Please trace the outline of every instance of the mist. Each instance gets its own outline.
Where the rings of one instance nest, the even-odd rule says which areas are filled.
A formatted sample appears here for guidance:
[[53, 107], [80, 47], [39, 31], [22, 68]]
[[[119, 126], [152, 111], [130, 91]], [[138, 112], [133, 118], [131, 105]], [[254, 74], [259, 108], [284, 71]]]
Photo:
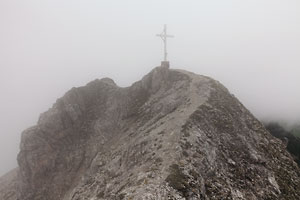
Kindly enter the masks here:
[[153, 68], [159, 65], [163, 57], [163, 43], [155, 35], [161, 32], [164, 24], [168, 24], [168, 31], [176, 37], [168, 41], [169, 60], [172, 68], [179, 68], [209, 76], [221, 82], [257, 117], [262, 120], [282, 120], [294, 123], [300, 120], [300, 55], [300, 2], [296, 0], [243, 0], [217, 0], [207, 1], [189, 0], [183, 1], [177, 0], [153, 1], [133, 0], [122, 1], [112, 0], [43, 0], [1, 0], [0, 5], [0, 86], [1, 93], [0, 104], [0, 175], [17, 166], [16, 158], [19, 150], [20, 137], [23, 130], [36, 124], [40, 114], [50, 108], [56, 100], [73, 87], [82, 86], [97, 78], [110, 77], [120, 86], [125, 87], [140, 79]]

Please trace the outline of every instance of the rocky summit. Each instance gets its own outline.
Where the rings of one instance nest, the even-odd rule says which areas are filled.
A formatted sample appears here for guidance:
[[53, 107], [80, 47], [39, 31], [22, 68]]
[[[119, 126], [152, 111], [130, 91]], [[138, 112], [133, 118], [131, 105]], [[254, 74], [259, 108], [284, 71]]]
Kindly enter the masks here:
[[22, 135], [18, 160], [19, 167], [0, 179], [0, 200], [158, 200], [215, 200], [219, 199], [246, 200], [278, 199], [295, 200], [300, 199], [300, 170], [290, 154], [286, 151], [284, 142], [273, 137], [255, 117], [220, 83], [208, 77], [197, 75], [187, 71], [170, 69], [162, 65], [154, 69], [141, 80], [126, 88], [119, 87], [109, 78], [92, 81], [83, 87], [73, 88], [55, 102], [52, 108], [40, 115], [37, 125], [25, 130]]

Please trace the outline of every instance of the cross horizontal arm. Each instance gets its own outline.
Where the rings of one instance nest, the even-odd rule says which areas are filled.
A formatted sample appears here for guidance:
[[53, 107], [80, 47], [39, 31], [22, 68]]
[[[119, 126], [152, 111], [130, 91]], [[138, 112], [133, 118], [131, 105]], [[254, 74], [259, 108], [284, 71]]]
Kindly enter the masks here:
[[155, 36], [162, 37], [166, 37], [173, 38], [175, 36], [171, 35], [159, 34], [158, 34]]
[[173, 38], [175, 36], [171, 35], [164, 35], [167, 37]]

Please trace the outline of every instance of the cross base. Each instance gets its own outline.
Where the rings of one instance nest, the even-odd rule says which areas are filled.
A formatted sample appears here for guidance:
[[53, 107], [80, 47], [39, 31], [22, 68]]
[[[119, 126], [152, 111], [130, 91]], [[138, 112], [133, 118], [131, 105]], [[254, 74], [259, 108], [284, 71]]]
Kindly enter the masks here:
[[169, 65], [169, 61], [162, 61], [161, 63], [161, 67], [164, 67], [169, 69], [170, 63]]

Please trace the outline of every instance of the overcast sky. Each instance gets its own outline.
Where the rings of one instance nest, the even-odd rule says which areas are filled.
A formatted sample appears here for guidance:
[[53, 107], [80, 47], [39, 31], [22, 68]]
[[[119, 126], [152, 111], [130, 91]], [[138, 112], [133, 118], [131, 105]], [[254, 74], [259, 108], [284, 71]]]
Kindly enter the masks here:
[[160, 38], [155, 37], [155, 34], [162, 32], [163, 24], [167, 23], [170, 33], [176, 36], [169, 41], [169, 58], [172, 68], [181, 68], [213, 77], [225, 85], [248, 108], [260, 119], [276, 119], [292, 121], [300, 121], [300, 0], [150, 0], [21, 0], [0, 0], [0, 140], [0, 175], [15, 167], [21, 132], [36, 123], [40, 113], [46, 111], [57, 99], [74, 86], [81, 86], [97, 78], [112, 77], [119, 86], [129, 86], [158, 65], [163, 58], [163, 46]]

